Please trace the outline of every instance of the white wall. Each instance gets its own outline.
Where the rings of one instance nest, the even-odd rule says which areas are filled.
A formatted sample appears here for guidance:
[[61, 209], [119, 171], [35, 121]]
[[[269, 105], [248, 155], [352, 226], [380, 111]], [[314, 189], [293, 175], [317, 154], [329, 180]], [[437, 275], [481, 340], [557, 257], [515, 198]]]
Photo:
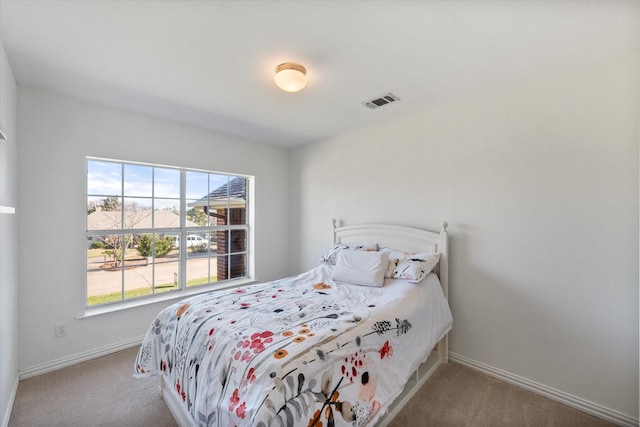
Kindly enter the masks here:
[[[17, 219], [17, 215], [0, 214], [0, 426], [8, 423], [12, 402], [17, 385], [18, 370], [18, 294]], [[17, 202], [17, 157], [18, 147], [16, 117], [16, 83], [3, 46], [0, 39], [0, 125], [8, 139], [0, 141], [0, 206], [16, 207]]]
[[[522, 377], [638, 420], [638, 175], [639, 59], [636, 53], [619, 60], [560, 75], [542, 77], [528, 84], [482, 95], [408, 117], [366, 128], [293, 150], [292, 161], [293, 247], [297, 270], [309, 269], [331, 242], [330, 227], [332, 217], [345, 223], [376, 222], [420, 226], [437, 230], [442, 219], [450, 223], [450, 302], [455, 319], [450, 339], [450, 351], [472, 360]], [[384, 115], [384, 108], [370, 113]]]
[[[289, 235], [287, 217], [289, 210], [289, 152], [285, 149], [221, 135], [199, 129], [62, 96], [32, 88], [20, 86], [18, 92], [18, 124], [21, 134], [19, 150], [19, 251], [20, 291], [19, 296], [20, 370], [29, 369], [142, 336], [156, 313], [169, 303], [160, 303], [114, 313], [76, 320], [76, 316], [83, 312], [86, 277], [86, 196], [85, 156], [92, 156], [254, 175], [256, 194], [256, 277], [264, 281], [284, 276], [289, 272], [288, 247]], [[54, 339], [54, 324], [61, 321], [67, 323], [68, 336]]]

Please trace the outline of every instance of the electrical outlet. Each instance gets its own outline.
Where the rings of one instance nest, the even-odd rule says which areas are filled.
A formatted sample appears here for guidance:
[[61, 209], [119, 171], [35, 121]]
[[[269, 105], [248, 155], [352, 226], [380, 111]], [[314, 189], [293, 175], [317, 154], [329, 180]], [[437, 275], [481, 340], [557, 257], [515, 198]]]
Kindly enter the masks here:
[[66, 325], [63, 323], [56, 323], [55, 326], [55, 337], [62, 337], [67, 335]]

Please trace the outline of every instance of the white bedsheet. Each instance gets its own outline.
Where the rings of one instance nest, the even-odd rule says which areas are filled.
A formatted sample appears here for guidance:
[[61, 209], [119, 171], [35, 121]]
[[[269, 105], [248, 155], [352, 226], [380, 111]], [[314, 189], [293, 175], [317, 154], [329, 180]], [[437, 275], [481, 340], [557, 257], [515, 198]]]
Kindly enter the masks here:
[[216, 291], [186, 299], [161, 311], [152, 323], [141, 347], [135, 366], [135, 376], [164, 375], [196, 425], [211, 426], [320, 426], [360, 426], [373, 425], [402, 390], [408, 378], [452, 326], [452, 316], [436, 275], [431, 273], [419, 285], [396, 279], [386, 279], [382, 288], [338, 284], [331, 280], [331, 267], [323, 265], [298, 276], [238, 289]]

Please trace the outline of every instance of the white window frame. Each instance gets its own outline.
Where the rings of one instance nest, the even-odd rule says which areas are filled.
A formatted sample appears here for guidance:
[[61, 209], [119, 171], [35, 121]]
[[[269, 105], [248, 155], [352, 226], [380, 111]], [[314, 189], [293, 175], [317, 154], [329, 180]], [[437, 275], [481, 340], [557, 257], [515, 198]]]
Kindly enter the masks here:
[[[180, 241], [185, 243], [179, 245], [179, 260], [178, 289], [173, 291], [157, 293], [155, 282], [155, 269], [153, 275], [152, 294], [130, 298], [125, 298], [124, 264], [122, 268], [121, 291], [121, 300], [94, 305], [88, 305], [89, 286], [88, 277], [90, 271], [88, 267], [85, 283], [85, 314], [81, 317], [154, 303], [159, 301], [183, 298], [187, 296], [216, 289], [222, 289], [243, 285], [254, 281], [255, 272], [254, 253], [254, 184], [255, 178], [248, 175], [138, 162], [92, 157], [87, 157], [85, 165], [85, 199], [100, 197], [110, 197], [114, 195], [100, 194], [89, 194], [88, 184], [89, 162], [93, 161], [114, 163], [121, 166], [123, 173], [125, 165], [129, 165], [178, 170], [180, 174], [180, 228], [124, 228], [124, 192], [125, 174], [121, 174], [120, 178], [123, 188], [120, 193], [121, 212], [122, 218], [121, 223], [123, 228], [119, 229], [114, 233], [115, 229], [95, 229], [89, 230], [88, 221], [85, 221], [85, 229], [88, 242], [94, 236], [120, 234], [124, 235], [133, 234], [162, 234], [169, 235], [179, 233]], [[187, 227], [187, 196], [186, 191], [187, 181], [186, 177], [188, 172], [202, 173], [228, 177], [228, 184], [233, 177], [246, 178], [246, 220], [244, 225], [209, 225], [194, 227]], [[238, 253], [225, 253], [224, 257], [240, 254], [245, 254], [245, 276], [236, 278], [226, 279], [195, 286], [187, 286], [187, 235], [197, 233], [211, 232], [215, 230], [244, 230], [246, 238], [246, 250]], [[208, 253], [209, 260], [223, 255]], [[88, 266], [88, 250], [86, 256]], [[150, 200], [155, 200], [153, 194]], [[211, 266], [208, 274], [211, 276]], [[209, 189], [208, 196], [213, 190]]]

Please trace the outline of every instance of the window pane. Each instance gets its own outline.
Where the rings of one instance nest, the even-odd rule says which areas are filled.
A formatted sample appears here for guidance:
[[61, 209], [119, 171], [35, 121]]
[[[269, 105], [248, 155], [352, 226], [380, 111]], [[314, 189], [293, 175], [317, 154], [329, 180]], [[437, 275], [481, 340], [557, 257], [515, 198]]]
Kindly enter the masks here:
[[87, 301], [88, 305], [94, 305], [123, 300], [122, 287], [122, 265], [123, 243], [127, 238], [121, 234], [109, 234], [111, 235], [96, 236], [88, 252], [87, 287]]
[[203, 285], [208, 284], [217, 280], [216, 274], [217, 266], [216, 257], [211, 258], [208, 256], [203, 256], [191, 257], [191, 255], [187, 261], [187, 287]]
[[208, 217], [204, 210], [204, 208], [199, 200], [186, 200], [186, 227], [200, 227], [208, 225]]
[[154, 273], [155, 293], [158, 293], [172, 291], [179, 291], [179, 259], [176, 249], [171, 254], [164, 257], [154, 259]]
[[242, 225], [246, 224], [246, 209], [243, 207], [236, 207], [234, 208], [230, 208], [228, 212], [228, 221], [230, 225]]
[[122, 230], [122, 212], [118, 206], [117, 210], [98, 210], [89, 214], [87, 218], [87, 226], [88, 230]]
[[187, 235], [186, 239], [187, 257], [197, 257], [208, 256], [209, 246], [209, 242], [204, 236], [203, 238], [204, 233], [191, 233]]
[[[172, 240], [168, 237], [158, 234], [143, 234], [134, 237], [133, 241], [137, 251], [137, 256], [132, 254], [125, 260], [125, 283], [127, 287], [125, 293], [127, 298], [149, 295], [153, 293], [179, 290], [178, 281], [179, 258], [178, 251], [174, 248]], [[139, 277], [128, 274], [129, 270]]]
[[211, 191], [209, 195], [208, 204], [208, 209], [211, 219], [210, 223], [213, 225], [228, 225], [229, 187], [229, 176], [214, 174], [210, 174], [209, 178]]
[[230, 255], [229, 268], [229, 278], [237, 278], [246, 276], [246, 254], [238, 254], [236, 255]]
[[122, 165], [118, 163], [106, 162], [102, 161], [87, 160], [87, 195], [119, 196], [122, 195]]
[[148, 199], [130, 198], [124, 198], [124, 223], [123, 228], [128, 229], [153, 228], [152, 220], [153, 218], [151, 208]]
[[153, 211], [154, 223], [154, 228], [174, 228], [179, 229], [180, 225], [180, 218], [179, 211], [171, 209], [157, 209]]
[[219, 255], [217, 263], [217, 272], [218, 280], [224, 280], [246, 276], [246, 253], [247, 247], [246, 234], [246, 230], [219, 230], [217, 234], [217, 254]]
[[154, 209], [153, 213], [154, 217], [154, 223], [156, 228], [174, 228], [179, 229], [180, 225], [180, 199], [156, 199], [154, 201]]
[[199, 199], [204, 197], [208, 194], [209, 190], [208, 183], [208, 173], [204, 172], [192, 171], [187, 171], [185, 175], [186, 177], [186, 192], [185, 196], [189, 199]]
[[87, 230], [120, 230], [122, 227], [122, 221], [121, 198], [117, 197], [99, 198], [92, 197], [88, 198], [87, 221]]
[[230, 230], [229, 252], [231, 253], [246, 252], [247, 248], [246, 234], [246, 230]]
[[119, 269], [113, 265], [111, 252], [112, 248], [106, 246], [104, 242], [113, 240], [105, 236], [96, 236], [89, 240], [89, 245], [87, 257], [87, 305], [93, 305], [122, 300], [121, 287], [121, 275], [118, 274]]
[[209, 224], [209, 219], [206, 211], [209, 190], [208, 183], [208, 173], [202, 172], [187, 171], [186, 176], [186, 201], [187, 223], [187, 227], [191, 227], [204, 226]]
[[140, 240], [140, 235], [125, 234], [122, 246], [124, 249], [121, 267], [123, 268], [124, 276], [124, 281], [125, 299], [128, 299], [152, 294], [153, 273], [152, 268], [149, 268], [147, 258], [139, 253], [137, 248], [137, 244]]
[[152, 191], [153, 187], [152, 183], [153, 179], [153, 167], [130, 164], [124, 164], [124, 196], [146, 197], [150, 197], [153, 195]]
[[247, 209], [247, 190], [248, 192], [247, 178], [243, 177], [230, 177], [229, 211], [229, 225], [243, 225], [247, 224], [247, 217], [246, 213]]
[[247, 250], [247, 232], [243, 229], [236, 229], [232, 230], [218, 230], [217, 235], [216, 249], [218, 253], [223, 254], [246, 252]]
[[[154, 170], [154, 197], [161, 198], [180, 199], [180, 171], [176, 169], [159, 168], [157, 166]], [[175, 205], [179, 207], [179, 204]]]
[[153, 267], [153, 275], [148, 283], [155, 283], [155, 293], [175, 290], [179, 290], [179, 252], [174, 243], [174, 236], [161, 234], [145, 234], [141, 236], [137, 245], [138, 253], [147, 258], [147, 266]]
[[[209, 194], [209, 210], [216, 213], [217, 225], [231, 225], [246, 224], [247, 179], [243, 177], [224, 176], [225, 182], [217, 187]], [[211, 182], [223, 182], [219, 175], [212, 175]]]

